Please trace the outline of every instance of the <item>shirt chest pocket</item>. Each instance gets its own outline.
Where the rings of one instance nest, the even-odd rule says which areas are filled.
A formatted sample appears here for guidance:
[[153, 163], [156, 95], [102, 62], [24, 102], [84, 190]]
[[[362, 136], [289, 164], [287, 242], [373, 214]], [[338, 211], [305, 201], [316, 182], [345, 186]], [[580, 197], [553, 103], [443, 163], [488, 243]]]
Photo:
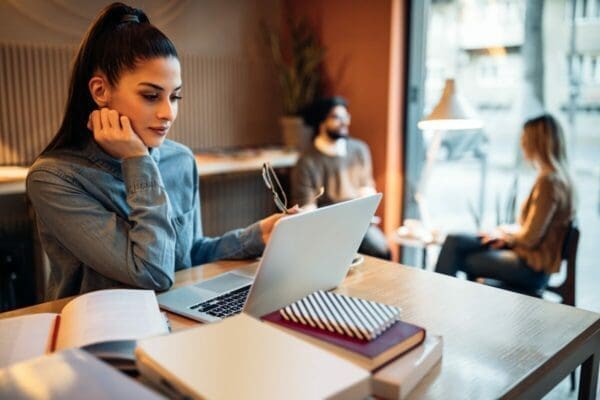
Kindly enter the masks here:
[[175, 249], [175, 266], [176, 270], [189, 267], [191, 266], [191, 250], [194, 238], [194, 211], [193, 209], [172, 219], [172, 225], [175, 231], [176, 236]]

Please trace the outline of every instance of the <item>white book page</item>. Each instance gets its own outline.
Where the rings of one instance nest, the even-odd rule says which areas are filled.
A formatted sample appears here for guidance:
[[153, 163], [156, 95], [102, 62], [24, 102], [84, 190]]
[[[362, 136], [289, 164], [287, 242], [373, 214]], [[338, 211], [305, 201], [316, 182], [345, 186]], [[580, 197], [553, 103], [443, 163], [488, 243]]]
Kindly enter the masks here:
[[63, 308], [56, 347], [57, 351], [65, 348], [78, 347], [101, 342], [119, 340], [134, 340], [166, 333], [168, 329], [164, 318], [161, 314], [154, 292], [150, 290], [120, 289], [95, 291], [81, 296], [71, 301]]
[[0, 368], [4, 368], [14, 363], [40, 356], [49, 351], [53, 335], [55, 321], [57, 318], [57, 314], [49, 313], [42, 313], [4, 319], [0, 319]]

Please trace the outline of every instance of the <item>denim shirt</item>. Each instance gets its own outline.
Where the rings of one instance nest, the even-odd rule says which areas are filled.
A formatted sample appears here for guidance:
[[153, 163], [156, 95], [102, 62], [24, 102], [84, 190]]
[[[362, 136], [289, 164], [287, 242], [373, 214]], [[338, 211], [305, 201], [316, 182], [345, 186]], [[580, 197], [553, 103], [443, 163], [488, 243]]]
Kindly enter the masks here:
[[258, 256], [265, 249], [258, 222], [246, 228], [227, 232], [223, 236], [214, 238], [203, 237], [200, 214], [198, 173], [193, 153], [183, 145], [167, 140], [159, 148], [151, 149], [150, 154], [121, 161], [110, 157], [92, 139], [80, 149], [62, 149], [49, 152], [36, 160], [27, 177], [27, 192], [36, 214], [36, 221], [42, 245], [49, 258], [51, 267], [47, 290], [47, 299], [54, 299], [100, 289], [120, 287], [132, 287], [166, 291], [173, 283], [175, 271], [219, 259], [238, 259]]

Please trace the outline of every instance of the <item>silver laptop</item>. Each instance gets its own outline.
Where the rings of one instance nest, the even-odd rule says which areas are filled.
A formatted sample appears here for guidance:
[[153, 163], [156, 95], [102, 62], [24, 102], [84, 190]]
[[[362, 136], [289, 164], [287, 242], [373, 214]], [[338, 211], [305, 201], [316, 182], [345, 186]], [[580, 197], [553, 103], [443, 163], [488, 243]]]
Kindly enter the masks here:
[[382, 196], [379, 192], [373, 195], [284, 217], [276, 223], [257, 269], [256, 275], [252, 277], [240, 271], [227, 272], [195, 284], [171, 290], [157, 296], [160, 308], [203, 322], [213, 322], [243, 311], [255, 317], [260, 317], [287, 305], [317, 290], [329, 290], [339, 285], [344, 278]]

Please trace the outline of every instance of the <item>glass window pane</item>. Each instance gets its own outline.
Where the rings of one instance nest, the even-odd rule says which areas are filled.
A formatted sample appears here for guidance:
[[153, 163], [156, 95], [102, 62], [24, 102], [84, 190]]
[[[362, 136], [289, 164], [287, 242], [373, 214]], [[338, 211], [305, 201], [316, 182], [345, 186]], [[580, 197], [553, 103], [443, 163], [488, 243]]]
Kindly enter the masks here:
[[[427, 20], [424, 93], [422, 116], [426, 117], [437, 108], [447, 80], [453, 78], [456, 91], [483, 123], [483, 129], [467, 130], [419, 130], [427, 153], [418, 167], [408, 164], [409, 174], [411, 168], [421, 170], [415, 196], [423, 196], [419, 208], [428, 228], [444, 232], [489, 230], [501, 223], [514, 221], [520, 205], [529, 193], [537, 174], [535, 169], [523, 161], [519, 146], [522, 124], [527, 119], [548, 111], [560, 121], [565, 133], [572, 176], [576, 184], [578, 221], [582, 232], [578, 255], [578, 300], [581, 307], [600, 312], [600, 296], [594, 289], [600, 281], [600, 273], [594, 266], [594, 243], [600, 243], [600, 100], [600, 2], [578, 0], [574, 2], [563, 0], [439, 0], [430, 2]], [[430, 264], [435, 263], [436, 257], [429, 257]]]

